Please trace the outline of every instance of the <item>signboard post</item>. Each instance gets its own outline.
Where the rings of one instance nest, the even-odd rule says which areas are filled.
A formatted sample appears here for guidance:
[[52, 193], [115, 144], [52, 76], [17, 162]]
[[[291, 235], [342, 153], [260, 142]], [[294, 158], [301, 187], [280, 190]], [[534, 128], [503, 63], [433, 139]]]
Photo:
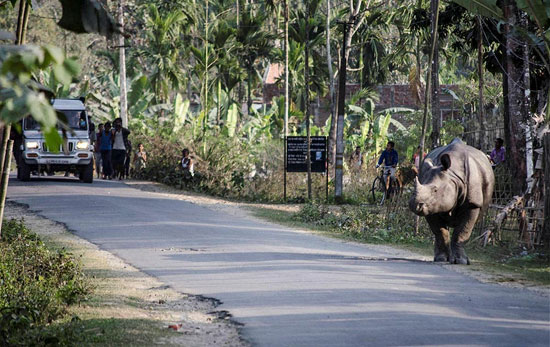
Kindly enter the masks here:
[[[285, 173], [284, 182], [285, 202], [286, 200], [286, 172], [307, 172], [307, 136], [290, 136], [286, 138], [285, 155]], [[327, 156], [327, 136], [310, 136], [310, 143], [311, 172], [325, 173], [327, 175], [326, 190], [326, 195], [328, 200], [328, 179]]]

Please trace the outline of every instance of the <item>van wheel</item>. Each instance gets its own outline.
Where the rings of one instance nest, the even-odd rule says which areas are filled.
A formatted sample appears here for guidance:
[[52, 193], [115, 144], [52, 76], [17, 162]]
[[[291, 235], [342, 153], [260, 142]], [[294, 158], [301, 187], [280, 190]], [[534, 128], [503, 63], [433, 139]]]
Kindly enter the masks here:
[[85, 183], [93, 183], [93, 172], [94, 174], [93, 166], [93, 162], [91, 162], [83, 168], [80, 172], [80, 179]]
[[29, 181], [31, 172], [30, 167], [25, 163], [23, 158], [21, 158], [19, 162], [19, 164], [17, 168], [17, 176], [19, 180], [24, 181]]

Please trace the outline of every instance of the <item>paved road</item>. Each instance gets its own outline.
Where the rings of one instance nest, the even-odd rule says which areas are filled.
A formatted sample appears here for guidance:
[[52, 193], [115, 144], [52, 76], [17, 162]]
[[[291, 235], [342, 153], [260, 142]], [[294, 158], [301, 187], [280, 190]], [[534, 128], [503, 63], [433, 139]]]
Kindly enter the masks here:
[[45, 217], [64, 223], [78, 235], [98, 245], [182, 292], [213, 297], [224, 303], [218, 309], [229, 311], [237, 321], [244, 324], [242, 336], [256, 346], [496, 346], [550, 346], [550, 299], [522, 290], [482, 283], [430, 262], [394, 258], [393, 254], [382, 253], [366, 246], [353, 244], [295, 231], [271, 224], [247, 220], [158, 194], [133, 189], [119, 182], [97, 181], [90, 185], [60, 178], [22, 183], [12, 179], [8, 193], [10, 200], [26, 204]]

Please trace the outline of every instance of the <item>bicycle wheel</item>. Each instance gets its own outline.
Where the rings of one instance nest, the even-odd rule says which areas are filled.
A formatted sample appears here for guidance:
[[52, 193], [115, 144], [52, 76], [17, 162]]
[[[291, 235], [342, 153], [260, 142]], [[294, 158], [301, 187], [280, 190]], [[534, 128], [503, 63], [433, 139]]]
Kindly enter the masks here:
[[388, 199], [391, 201], [395, 201], [398, 199], [400, 192], [401, 188], [399, 183], [396, 179], [392, 179], [390, 182], [390, 186], [387, 196], [388, 194]]
[[374, 204], [383, 204], [386, 196], [386, 192], [385, 185], [382, 178], [380, 177], [376, 177], [373, 182], [371, 190], [372, 202]]

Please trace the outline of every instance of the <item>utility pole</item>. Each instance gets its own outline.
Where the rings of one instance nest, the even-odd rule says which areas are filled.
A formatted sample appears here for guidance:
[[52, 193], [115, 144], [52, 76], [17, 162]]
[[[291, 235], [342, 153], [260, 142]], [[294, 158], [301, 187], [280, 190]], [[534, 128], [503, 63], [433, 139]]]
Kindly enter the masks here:
[[339, 77], [338, 103], [337, 132], [336, 151], [335, 174], [335, 199], [337, 203], [341, 203], [343, 199], [343, 161], [344, 145], [343, 136], [344, 126], [345, 104], [346, 82], [346, 46], [349, 23], [342, 22], [343, 30], [343, 41]]
[[124, 21], [123, 17], [124, 11], [124, 0], [119, 0], [119, 22], [121, 34], [120, 32], [119, 37], [119, 71], [120, 93], [120, 117], [122, 120], [122, 126], [128, 128], [127, 100], [126, 77], [125, 52], [125, 39], [123, 35], [124, 29]]

